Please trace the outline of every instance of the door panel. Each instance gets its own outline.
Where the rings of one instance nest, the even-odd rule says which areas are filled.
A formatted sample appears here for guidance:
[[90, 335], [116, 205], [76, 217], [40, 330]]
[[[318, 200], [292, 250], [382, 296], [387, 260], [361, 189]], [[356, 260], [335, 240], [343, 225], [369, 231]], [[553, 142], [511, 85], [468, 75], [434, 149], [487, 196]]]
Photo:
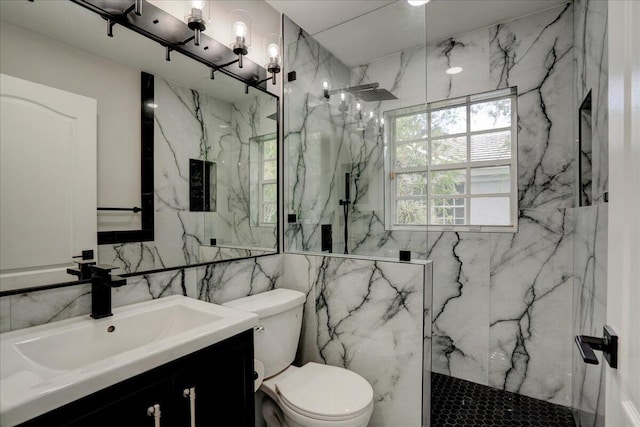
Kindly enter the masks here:
[[0, 75], [0, 139], [1, 145], [0, 164], [0, 234], [0, 290], [75, 280], [73, 276], [66, 274], [66, 268], [71, 266], [71, 257], [80, 254], [82, 250], [97, 249], [96, 181], [97, 103], [93, 99], [5, 75]]
[[617, 370], [607, 367], [606, 410], [606, 425], [611, 427], [640, 426], [640, 309], [640, 190], [640, 3], [634, 0], [608, 1], [609, 13], [609, 168], [610, 173], [609, 238], [607, 310], [607, 322], [619, 335], [619, 358]]

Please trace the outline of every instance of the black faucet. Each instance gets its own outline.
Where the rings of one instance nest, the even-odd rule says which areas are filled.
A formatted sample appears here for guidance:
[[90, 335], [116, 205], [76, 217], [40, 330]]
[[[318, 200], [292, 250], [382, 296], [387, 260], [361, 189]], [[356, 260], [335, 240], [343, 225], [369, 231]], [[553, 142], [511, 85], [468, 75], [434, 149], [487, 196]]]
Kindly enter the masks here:
[[72, 257], [79, 260], [74, 261], [77, 265], [76, 269], [69, 268], [66, 270], [67, 274], [77, 276], [79, 281], [91, 279], [92, 274], [91, 267], [97, 263], [93, 259], [93, 250], [84, 250], [81, 255]]
[[126, 285], [126, 279], [119, 276], [112, 276], [110, 271], [119, 268], [111, 265], [92, 265], [90, 268], [92, 273], [91, 278], [92, 285], [91, 294], [92, 308], [91, 317], [97, 319], [112, 316], [111, 307], [111, 288]]

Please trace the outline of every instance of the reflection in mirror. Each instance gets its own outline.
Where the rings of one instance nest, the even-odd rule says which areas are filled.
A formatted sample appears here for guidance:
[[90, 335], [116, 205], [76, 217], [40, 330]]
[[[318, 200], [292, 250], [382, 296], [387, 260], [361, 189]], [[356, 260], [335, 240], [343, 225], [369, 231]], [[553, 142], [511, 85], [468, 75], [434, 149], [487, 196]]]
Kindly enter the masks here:
[[[252, 221], [261, 205], [262, 186], [271, 185], [276, 189], [276, 175], [265, 175], [263, 169], [277, 158], [275, 139], [277, 110], [277, 98], [252, 88], [245, 94], [243, 90], [224, 98], [201, 85], [201, 89], [193, 89], [159, 77], [146, 75], [148, 79], [153, 79], [153, 107], [154, 123], [153, 132], [155, 229], [154, 240], [150, 242], [120, 243], [99, 246], [99, 257], [102, 262], [120, 266], [128, 273], [166, 268], [166, 266], [190, 265], [273, 252], [277, 242], [277, 226], [273, 215], [266, 221]], [[253, 146], [260, 155], [266, 151], [266, 160], [252, 163], [250, 154]], [[252, 182], [251, 177], [255, 174], [261, 181]], [[273, 135], [272, 139], [263, 141], [265, 135]]]
[[[212, 81], [210, 67], [174, 52], [170, 62], [165, 61], [165, 47], [121, 26], [114, 27], [114, 38], [107, 37], [104, 18], [71, 2], [17, 2], [1, 2], [0, 71], [4, 74], [93, 99], [97, 102], [97, 179], [86, 177], [98, 191], [91, 218], [100, 233], [136, 233], [145, 228], [143, 214], [137, 211], [95, 211], [96, 207], [122, 208], [145, 207], [145, 177], [153, 177], [152, 199], [153, 239], [144, 237], [97, 246], [97, 262], [123, 267], [117, 274], [136, 273], [277, 251], [277, 223], [260, 220], [259, 210], [268, 211], [270, 200], [262, 200], [260, 186], [270, 184], [270, 178], [251, 169], [252, 146], [269, 135], [277, 134], [278, 122], [277, 97], [252, 87], [245, 93], [245, 84], [218, 71]], [[151, 111], [151, 144], [144, 146], [145, 128], [141, 120], [141, 96], [144, 87], [141, 70], [153, 76], [153, 103], [146, 103], [142, 108]], [[77, 280], [75, 276], [68, 275], [54, 282]], [[270, 91], [279, 89], [269, 83]]]

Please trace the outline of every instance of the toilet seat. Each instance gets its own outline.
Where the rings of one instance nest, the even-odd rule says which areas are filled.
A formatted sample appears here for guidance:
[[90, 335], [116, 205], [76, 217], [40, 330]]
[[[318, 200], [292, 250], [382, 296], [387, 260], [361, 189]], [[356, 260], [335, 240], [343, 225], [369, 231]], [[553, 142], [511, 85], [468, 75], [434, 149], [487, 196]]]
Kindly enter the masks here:
[[366, 380], [355, 373], [342, 368], [310, 362], [276, 383], [277, 394], [284, 408], [303, 416], [313, 419], [325, 421], [341, 421], [356, 418], [371, 412], [373, 397], [373, 390], [371, 386]]

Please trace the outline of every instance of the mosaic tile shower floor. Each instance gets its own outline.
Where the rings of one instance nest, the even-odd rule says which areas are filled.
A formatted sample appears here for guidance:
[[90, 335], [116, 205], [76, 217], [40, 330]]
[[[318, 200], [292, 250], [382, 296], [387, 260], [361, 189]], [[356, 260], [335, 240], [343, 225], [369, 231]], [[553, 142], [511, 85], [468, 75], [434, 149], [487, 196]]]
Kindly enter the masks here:
[[432, 423], [432, 427], [456, 427], [461, 426], [468, 427], [574, 427], [575, 425], [571, 409], [539, 400], [435, 373], [432, 376]]

